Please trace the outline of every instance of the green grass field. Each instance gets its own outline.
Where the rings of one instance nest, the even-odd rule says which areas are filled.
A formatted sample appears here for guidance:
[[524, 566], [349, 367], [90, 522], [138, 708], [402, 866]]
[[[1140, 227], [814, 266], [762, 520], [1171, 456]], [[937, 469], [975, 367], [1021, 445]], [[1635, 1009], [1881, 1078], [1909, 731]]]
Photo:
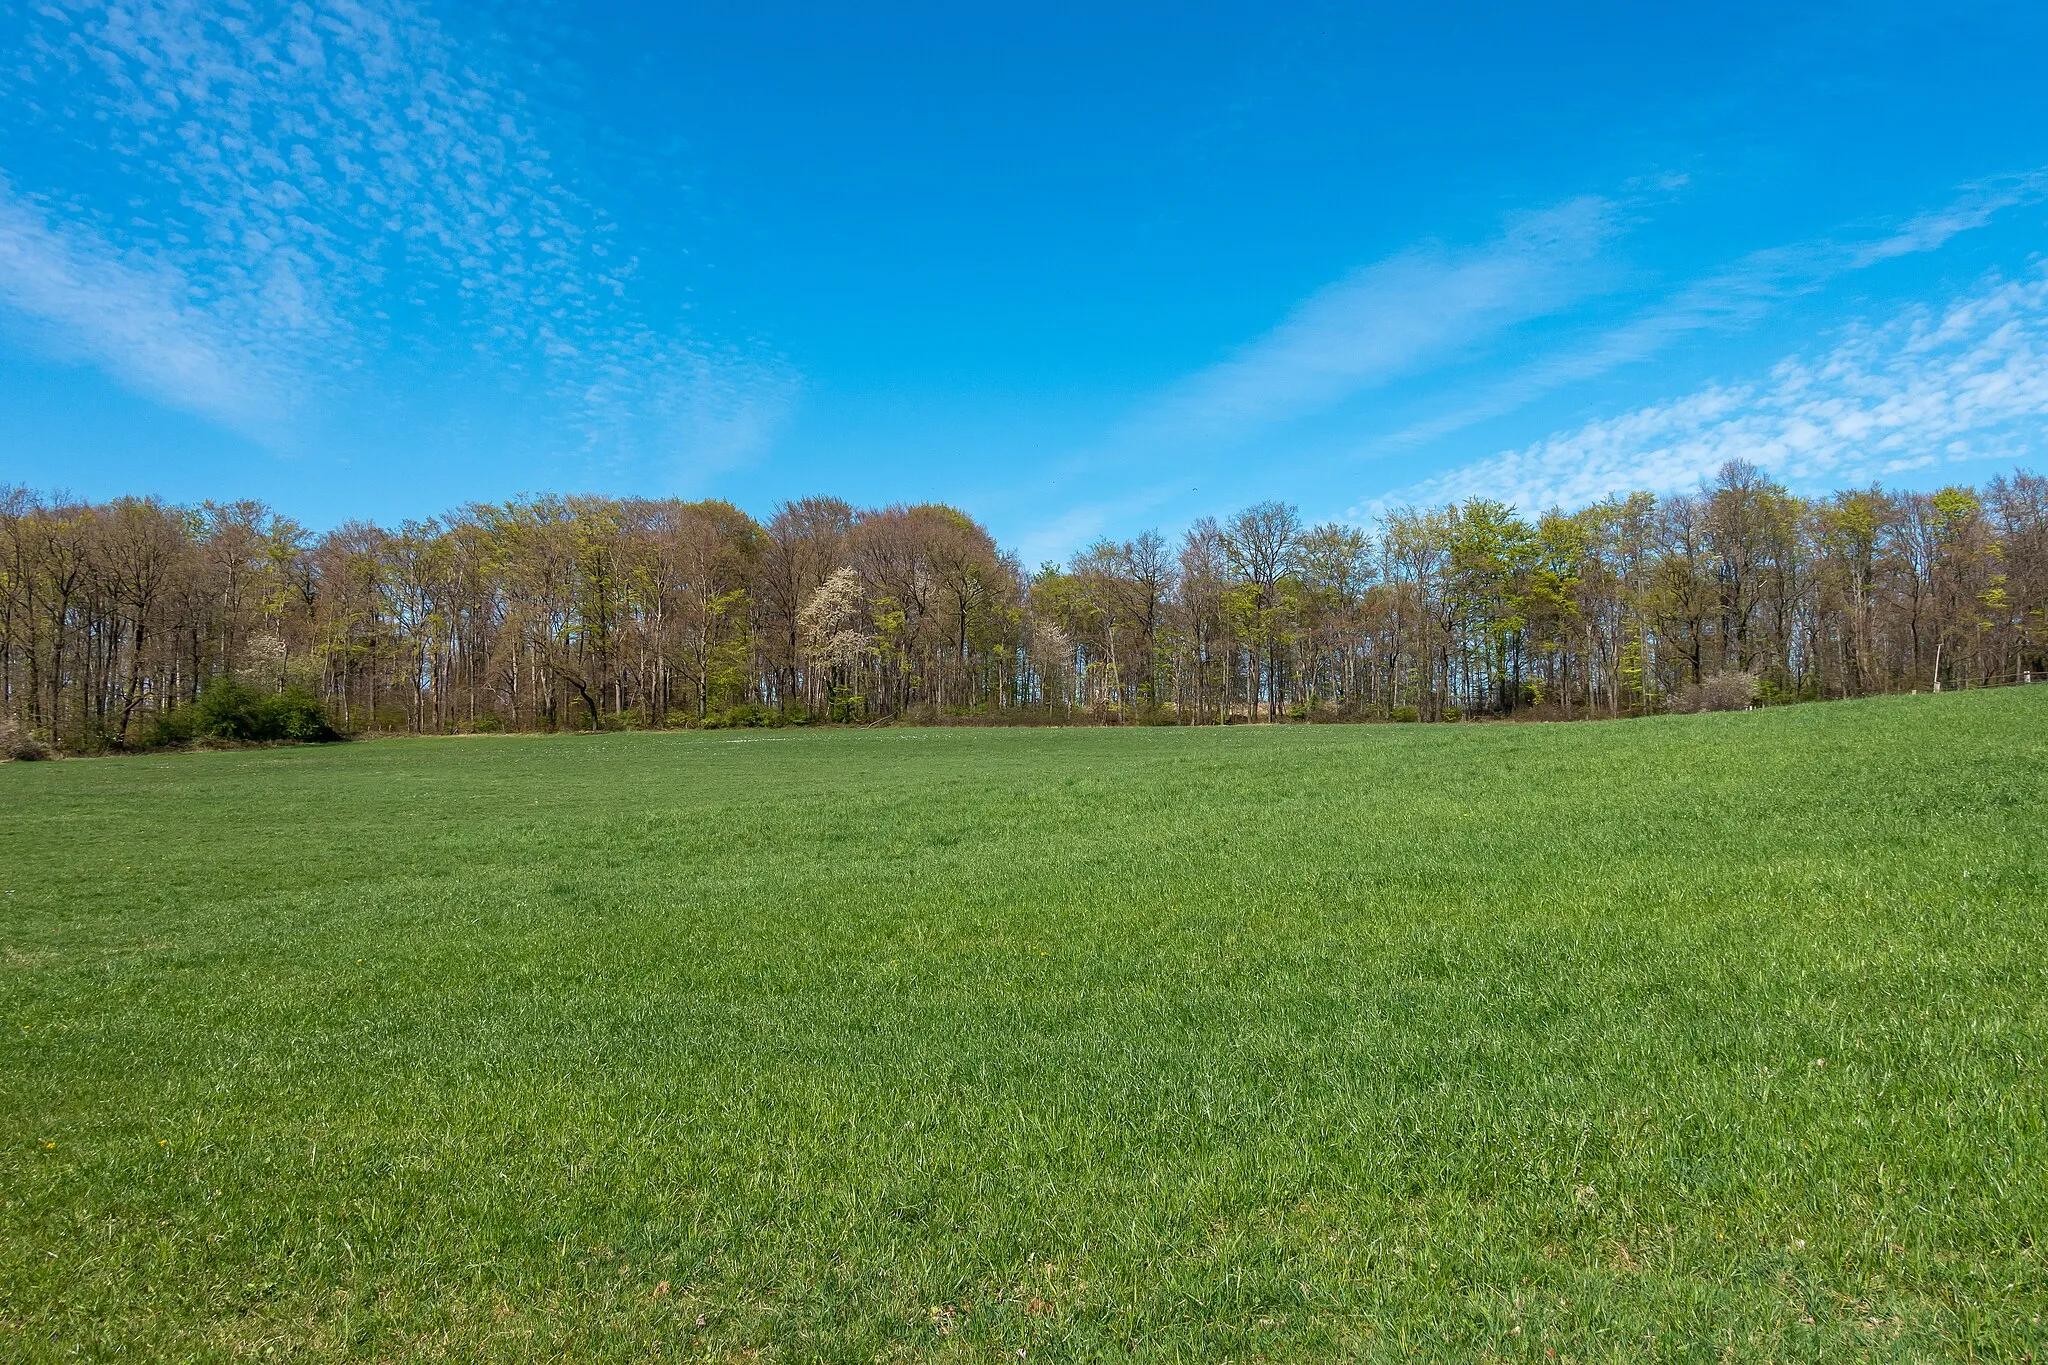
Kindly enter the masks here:
[[402, 742], [0, 767], [0, 1357], [755, 1359], [1891, 1358], [2040, 1356], [2048, 1345], [2048, 752], [2048, 688], [1593, 725], [710, 734]]

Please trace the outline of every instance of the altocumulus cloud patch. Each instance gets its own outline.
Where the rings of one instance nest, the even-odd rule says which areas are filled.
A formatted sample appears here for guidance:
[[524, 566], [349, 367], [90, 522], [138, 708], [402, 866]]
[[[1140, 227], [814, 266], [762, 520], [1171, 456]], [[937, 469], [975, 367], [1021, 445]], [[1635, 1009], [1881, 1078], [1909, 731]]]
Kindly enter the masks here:
[[33, 320], [52, 352], [97, 362], [131, 386], [265, 440], [345, 385], [349, 375], [395, 347], [453, 352], [482, 371], [537, 377], [585, 448], [622, 458], [690, 452], [719, 461], [763, 439], [792, 383], [784, 368], [650, 320], [634, 300], [635, 259], [613, 222], [578, 189], [548, 144], [539, 111], [431, 16], [402, 2], [283, 7], [118, 0], [111, 4], [55, 3], [18, 16], [17, 60], [0, 78], [19, 130], [0, 187], [0, 300]]

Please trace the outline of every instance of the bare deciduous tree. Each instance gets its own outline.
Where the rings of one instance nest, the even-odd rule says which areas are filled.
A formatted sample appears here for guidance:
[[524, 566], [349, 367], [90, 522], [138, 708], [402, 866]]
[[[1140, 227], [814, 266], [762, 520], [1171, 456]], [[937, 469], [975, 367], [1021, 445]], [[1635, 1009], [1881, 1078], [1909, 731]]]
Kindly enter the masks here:
[[0, 712], [16, 742], [85, 751], [134, 745], [215, 677], [311, 688], [343, 728], [357, 731], [747, 724], [861, 716], [1059, 718], [1185, 723], [1536, 713], [1570, 717], [1982, 685], [2048, 675], [2048, 481], [2027, 473], [1927, 494], [1865, 489], [1800, 500], [1752, 466], [1730, 464], [1694, 493], [1634, 496], [1531, 518], [1496, 501], [1390, 512], [1375, 524], [1304, 527], [1292, 507], [1270, 502], [1193, 526], [1175, 548], [1154, 532], [1098, 543], [1029, 577], [971, 517], [935, 503], [862, 509], [824, 497], [783, 504], [763, 526], [727, 502], [548, 497], [469, 507], [393, 530], [352, 522], [317, 537], [255, 502], [173, 507], [141, 498], [94, 505], [0, 488]]

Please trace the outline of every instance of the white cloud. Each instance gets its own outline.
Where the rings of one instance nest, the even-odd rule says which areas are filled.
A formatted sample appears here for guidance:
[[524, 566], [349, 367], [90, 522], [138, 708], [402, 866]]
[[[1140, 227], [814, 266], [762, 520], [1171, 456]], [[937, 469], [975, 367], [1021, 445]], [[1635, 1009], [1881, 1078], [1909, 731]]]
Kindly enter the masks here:
[[1112, 523], [1112, 518], [1129, 510], [1117, 502], [1076, 507], [1044, 521], [1035, 521], [1020, 540], [1017, 552], [1020, 561], [1028, 571], [1035, 571], [1042, 563], [1063, 561], [1080, 547], [1099, 537]]
[[1438, 504], [1479, 496], [1503, 499], [1531, 511], [1554, 505], [1577, 506], [1632, 490], [1671, 491], [1692, 486], [1730, 459], [1745, 459], [1797, 485], [1853, 482], [1961, 460], [2024, 458], [2041, 438], [2048, 415], [2048, 267], [2020, 280], [1995, 282], [1939, 311], [1913, 309], [1881, 326], [1856, 330], [1823, 356], [1785, 359], [1762, 382], [1711, 386], [1667, 403], [1648, 406], [1485, 459], [1374, 501], [1354, 516], [1405, 503]]
[[[15, 115], [15, 158], [31, 143], [45, 172], [41, 195], [10, 197], [0, 227], [15, 267], [0, 279], [0, 301], [47, 323], [132, 385], [245, 429], [266, 423], [299, 393], [333, 393], [339, 379], [395, 349], [437, 367], [464, 361], [536, 379], [582, 439], [615, 455], [697, 445], [704, 412], [754, 411], [757, 428], [791, 382], [782, 369], [711, 348], [634, 307], [634, 259], [617, 248], [615, 227], [569, 183], [538, 130], [539, 112], [424, 12], [401, 0], [337, 0], [275, 7], [243, 0], [58, 0], [25, 10], [20, 57], [0, 72], [0, 97]], [[154, 377], [205, 355], [217, 380], [193, 390]], [[738, 426], [715, 422], [728, 444]]]
[[202, 310], [193, 306], [189, 284], [173, 269], [123, 261], [91, 233], [53, 227], [34, 206], [20, 201], [0, 180], [0, 296], [30, 320], [47, 353], [102, 364], [128, 385], [171, 405], [193, 410], [260, 439], [281, 414], [280, 385]]
[[1955, 236], [1987, 225], [2004, 209], [2038, 202], [2048, 194], [2048, 170], [2037, 170], [1968, 185], [1952, 203], [1913, 218], [1899, 229], [1855, 248], [1851, 265], [1858, 268], [1903, 255], [1939, 249]]
[[1658, 306], [1585, 345], [1535, 361], [1454, 408], [1411, 425], [1382, 442], [1395, 448], [1418, 446], [1514, 410], [1544, 394], [1648, 358], [1690, 333], [1754, 322], [1776, 303], [1819, 289], [1838, 276], [1910, 254], [1938, 250], [1956, 235], [1986, 226], [2004, 209], [2037, 202], [2048, 193], [2048, 172], [2036, 171], [1966, 186], [1952, 202], [1871, 237], [1846, 241], [1823, 241], [1768, 249], [1750, 254], [1727, 270], [1684, 287]]
[[1515, 218], [1498, 239], [1473, 249], [1420, 246], [1363, 268], [1303, 300], [1280, 324], [1227, 359], [1177, 386], [1137, 419], [1133, 435], [1228, 440], [1265, 425], [1305, 416], [1472, 347], [1512, 326], [1559, 310], [1591, 294], [1600, 283], [1599, 253], [1616, 232], [1614, 205], [1603, 199], [1587, 197]]

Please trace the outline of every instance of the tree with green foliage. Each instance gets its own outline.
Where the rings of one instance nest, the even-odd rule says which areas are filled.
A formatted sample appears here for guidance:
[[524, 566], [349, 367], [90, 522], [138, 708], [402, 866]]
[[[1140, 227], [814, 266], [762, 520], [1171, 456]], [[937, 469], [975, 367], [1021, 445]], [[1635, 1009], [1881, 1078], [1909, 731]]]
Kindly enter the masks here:
[[[1520, 509], [1486, 498], [1309, 528], [1292, 507], [1270, 501], [1192, 526], [1175, 548], [1154, 531], [1099, 542], [1033, 576], [959, 509], [932, 504], [861, 508], [827, 497], [784, 504], [764, 526], [727, 502], [551, 496], [464, 507], [392, 530], [356, 522], [316, 535], [251, 501], [172, 507], [144, 498], [92, 504], [0, 488], [0, 712], [17, 732], [69, 753], [134, 747], [223, 675], [271, 690], [306, 688], [343, 732], [596, 728], [866, 718], [1224, 722], [1465, 715], [1617, 716], [1667, 709], [1720, 674], [1753, 676], [1766, 702], [2020, 681], [2048, 673], [2048, 482], [2030, 473], [1928, 493], [1860, 489], [1804, 500], [1757, 468], [1734, 462], [1692, 491], [1616, 498], [1577, 511]], [[862, 619], [817, 637], [802, 619], [822, 585], [845, 573], [856, 588]], [[847, 629], [864, 639], [857, 662], [831, 642]]]

